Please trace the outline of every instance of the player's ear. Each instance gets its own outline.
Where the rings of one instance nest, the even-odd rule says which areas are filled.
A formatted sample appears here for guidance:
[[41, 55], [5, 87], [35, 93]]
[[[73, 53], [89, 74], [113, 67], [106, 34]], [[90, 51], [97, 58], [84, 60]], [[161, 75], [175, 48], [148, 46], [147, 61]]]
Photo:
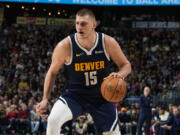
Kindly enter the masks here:
[[93, 28], [95, 29], [97, 26], [97, 21], [95, 19], [93, 22]]

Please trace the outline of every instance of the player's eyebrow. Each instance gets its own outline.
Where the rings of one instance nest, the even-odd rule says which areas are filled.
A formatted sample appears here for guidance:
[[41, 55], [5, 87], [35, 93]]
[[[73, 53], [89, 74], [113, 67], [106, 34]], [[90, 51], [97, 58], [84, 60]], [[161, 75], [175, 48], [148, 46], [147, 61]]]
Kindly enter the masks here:
[[81, 22], [77, 21], [76, 24], [79, 24], [83, 26], [87, 24], [89, 24], [85, 21], [83, 21]]

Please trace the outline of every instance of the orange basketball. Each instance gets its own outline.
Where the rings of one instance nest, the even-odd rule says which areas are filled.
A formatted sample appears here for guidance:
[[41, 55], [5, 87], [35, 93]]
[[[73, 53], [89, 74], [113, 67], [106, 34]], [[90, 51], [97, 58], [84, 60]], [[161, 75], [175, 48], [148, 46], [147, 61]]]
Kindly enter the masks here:
[[102, 82], [101, 87], [101, 93], [104, 98], [108, 101], [111, 102], [120, 102], [126, 95], [127, 90], [126, 89], [126, 82], [122, 79], [120, 78], [110, 77], [106, 79]]

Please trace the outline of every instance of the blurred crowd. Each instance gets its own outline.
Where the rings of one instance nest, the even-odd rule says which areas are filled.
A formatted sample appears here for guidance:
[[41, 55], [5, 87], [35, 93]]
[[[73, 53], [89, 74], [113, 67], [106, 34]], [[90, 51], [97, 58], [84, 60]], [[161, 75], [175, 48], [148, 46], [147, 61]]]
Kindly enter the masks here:
[[[168, 104], [168, 108], [163, 105], [155, 106], [157, 107], [152, 108], [152, 117], [150, 129], [150, 135], [179, 135], [180, 129], [180, 105], [178, 105]], [[120, 111], [119, 109], [119, 121], [121, 133], [123, 135], [136, 135], [137, 131], [137, 127], [140, 114], [140, 108], [138, 103], [134, 104], [133, 104], [127, 108], [123, 107], [122, 106]], [[145, 122], [142, 129], [144, 135], [146, 134], [145, 130], [146, 126]]]
[[102, 30], [109, 34], [114, 36], [119, 43], [120, 43], [121, 47], [130, 61], [132, 66], [132, 72], [128, 79], [128, 87], [130, 94], [135, 96], [140, 95], [145, 84], [146, 85], [150, 86], [153, 94], [155, 95], [158, 93], [165, 93], [169, 91], [169, 90], [176, 91], [180, 88], [180, 71], [177, 69], [180, 69], [180, 35], [179, 31], [172, 31], [163, 29], [159, 29], [147, 30], [148, 29], [140, 30], [136, 30], [128, 29], [121, 31], [110, 30], [106, 28], [102, 28]]
[[[6, 131], [12, 133], [45, 133], [47, 123], [46, 119], [41, 119], [35, 110], [35, 105], [41, 100], [43, 89], [43, 82], [51, 61], [51, 55], [56, 44], [70, 33], [74, 32], [74, 29], [70, 27], [64, 27], [56, 28], [43, 26], [27, 25], [20, 25], [14, 24], [5, 27], [1, 30], [0, 45], [0, 132]], [[169, 91], [178, 91], [180, 88], [180, 65], [180, 35], [179, 31], [175, 30], [156, 29], [150, 30], [145, 29], [137, 30], [130, 29], [116, 30], [112, 28], [101, 27], [97, 29], [114, 37], [119, 43], [123, 51], [130, 61], [132, 66], [132, 74], [127, 78], [128, 90], [128, 97], [139, 97], [139, 95], [143, 93], [143, 87], [146, 85], [150, 86], [153, 95], [157, 95], [159, 93], [165, 94]], [[122, 105], [124, 103], [117, 104], [120, 120], [119, 120], [121, 128], [123, 134], [131, 132], [135, 135], [139, 112], [139, 105], [137, 101], [129, 106]], [[92, 118], [89, 114], [85, 114], [81, 116], [74, 123], [69, 122], [63, 126], [63, 133], [66, 134], [71, 133], [81, 135], [86, 133], [90, 135], [95, 133], [95, 129]], [[51, 99], [47, 108], [47, 115], [49, 112], [53, 104], [57, 99], [64, 86], [66, 80], [63, 74], [63, 68], [58, 75], [51, 94]], [[153, 117], [152, 125], [156, 125], [154, 129], [158, 130], [162, 128], [157, 124], [167, 120], [168, 116], [172, 115], [174, 119], [180, 111], [172, 111], [172, 109], [162, 111], [162, 108], [154, 108], [153, 111], [158, 117]], [[112, 62], [111, 71], [117, 71], [117, 67]], [[162, 129], [170, 130], [166, 126]], [[176, 108], [178, 107], [174, 106], [172, 107]]]

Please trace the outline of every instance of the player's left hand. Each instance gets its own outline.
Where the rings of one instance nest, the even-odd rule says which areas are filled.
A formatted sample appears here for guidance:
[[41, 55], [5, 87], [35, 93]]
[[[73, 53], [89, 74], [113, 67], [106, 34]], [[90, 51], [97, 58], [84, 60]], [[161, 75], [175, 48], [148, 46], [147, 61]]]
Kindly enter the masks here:
[[113, 72], [109, 74], [110, 75], [104, 78], [105, 79], [106, 79], [110, 77], [120, 78], [124, 80], [124, 78], [120, 73], [116, 72]]

